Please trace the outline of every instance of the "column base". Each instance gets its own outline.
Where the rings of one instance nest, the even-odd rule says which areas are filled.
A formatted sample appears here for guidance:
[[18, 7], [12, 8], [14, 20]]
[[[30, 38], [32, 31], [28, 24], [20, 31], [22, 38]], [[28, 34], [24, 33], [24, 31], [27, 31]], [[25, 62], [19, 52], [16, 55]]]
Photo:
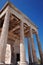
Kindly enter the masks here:
[[5, 63], [4, 62], [0, 62], [0, 65], [5, 65]]
[[0, 63], [0, 64], [4, 64], [5, 63]]
[[13, 64], [12, 64], [0, 63], [0, 65], [15, 65]]
[[20, 65], [28, 65], [28, 62], [20, 62]]
[[5, 64], [0, 62], [0, 65], [5, 65]]
[[38, 65], [38, 63], [36, 62], [34, 62], [30, 65]]

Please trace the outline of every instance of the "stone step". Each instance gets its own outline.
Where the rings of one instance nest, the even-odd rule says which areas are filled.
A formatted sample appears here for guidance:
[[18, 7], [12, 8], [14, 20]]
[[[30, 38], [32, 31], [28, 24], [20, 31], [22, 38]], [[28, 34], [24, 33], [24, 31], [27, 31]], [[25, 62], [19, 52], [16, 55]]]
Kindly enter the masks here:
[[[1, 65], [15, 65], [13, 64], [0, 64]], [[20, 64], [15, 64], [18, 65]]]

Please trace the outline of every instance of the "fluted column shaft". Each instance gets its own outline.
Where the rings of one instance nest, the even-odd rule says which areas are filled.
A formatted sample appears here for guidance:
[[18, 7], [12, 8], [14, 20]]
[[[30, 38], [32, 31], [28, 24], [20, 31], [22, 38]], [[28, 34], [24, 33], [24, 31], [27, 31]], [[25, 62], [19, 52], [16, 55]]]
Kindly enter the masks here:
[[36, 36], [38, 47], [40, 55], [41, 61], [42, 65], [43, 63], [43, 55], [41, 47], [40, 40], [37, 32]]
[[33, 59], [33, 63], [37, 63], [38, 61], [36, 55], [36, 51], [34, 45], [33, 35], [32, 32], [32, 28], [30, 26], [30, 35], [31, 43], [32, 51]]
[[31, 47], [30, 43], [31, 45], [30, 38], [28, 38], [28, 49], [29, 59], [29, 63], [32, 63], [32, 59], [31, 52]]
[[9, 6], [8, 9], [6, 13], [3, 25], [1, 34], [0, 41], [0, 63], [3, 63], [5, 60], [5, 56], [6, 46], [8, 33], [9, 23], [10, 15], [9, 10]]
[[26, 60], [25, 50], [24, 45], [24, 29], [23, 22], [21, 22], [20, 25], [20, 65], [27, 65]]
[[21, 22], [20, 25], [20, 61], [22, 62], [26, 61], [25, 51], [24, 44], [24, 31], [23, 22]]

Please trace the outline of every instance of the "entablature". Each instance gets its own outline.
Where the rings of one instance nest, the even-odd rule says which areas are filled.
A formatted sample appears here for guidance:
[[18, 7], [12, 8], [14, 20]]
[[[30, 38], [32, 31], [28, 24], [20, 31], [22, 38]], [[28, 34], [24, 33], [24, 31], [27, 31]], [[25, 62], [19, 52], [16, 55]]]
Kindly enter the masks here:
[[[0, 9], [0, 19], [2, 19], [6, 13], [9, 6], [11, 15], [14, 15], [15, 18], [15, 16], [19, 19], [15, 19], [22, 22], [33, 29], [33, 30], [37, 32], [38, 28], [34, 23], [32, 23], [30, 19], [21, 12], [14, 6], [10, 3], [8, 1], [2, 9], [1, 11]], [[16, 29], [14, 28], [13, 28], [12, 31]], [[16, 27], [18, 26], [15, 27], [18, 28], [20, 26]], [[14, 21], [14, 23], [15, 23], [15, 22]]]

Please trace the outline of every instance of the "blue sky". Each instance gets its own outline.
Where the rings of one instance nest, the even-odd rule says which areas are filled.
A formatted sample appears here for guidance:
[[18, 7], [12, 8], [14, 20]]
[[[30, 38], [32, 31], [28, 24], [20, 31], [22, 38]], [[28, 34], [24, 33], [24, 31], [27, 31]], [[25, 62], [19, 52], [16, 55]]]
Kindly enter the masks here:
[[[31, 19], [33, 23], [34, 23], [38, 26], [39, 30], [38, 30], [41, 44], [42, 49], [43, 51], [43, 0], [10, 0], [14, 5], [26, 15]], [[37, 57], [39, 58], [39, 55], [38, 48], [35, 36], [34, 37], [34, 42], [36, 50]], [[0, 0], [0, 9], [1, 9], [7, 0]], [[26, 46], [25, 44], [26, 49], [26, 57], [28, 61], [28, 54], [27, 51], [28, 53], [27, 47], [28, 45], [26, 43], [27, 43], [27, 39], [25, 39], [25, 41]]]

